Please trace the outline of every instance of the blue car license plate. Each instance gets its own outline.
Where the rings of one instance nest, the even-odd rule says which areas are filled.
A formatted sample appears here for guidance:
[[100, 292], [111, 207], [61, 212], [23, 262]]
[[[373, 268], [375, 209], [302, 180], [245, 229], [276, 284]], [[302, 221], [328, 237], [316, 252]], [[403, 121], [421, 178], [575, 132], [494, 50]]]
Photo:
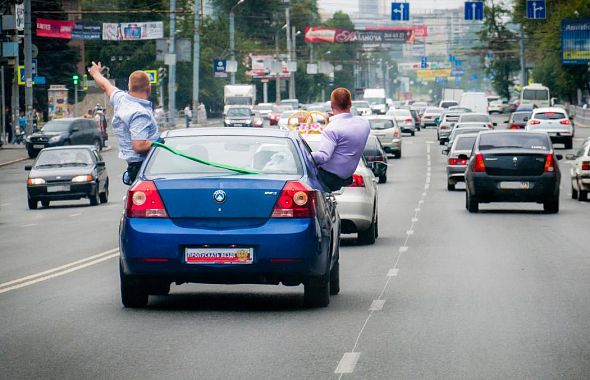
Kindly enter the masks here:
[[185, 248], [185, 262], [188, 264], [253, 264], [253, 248]]

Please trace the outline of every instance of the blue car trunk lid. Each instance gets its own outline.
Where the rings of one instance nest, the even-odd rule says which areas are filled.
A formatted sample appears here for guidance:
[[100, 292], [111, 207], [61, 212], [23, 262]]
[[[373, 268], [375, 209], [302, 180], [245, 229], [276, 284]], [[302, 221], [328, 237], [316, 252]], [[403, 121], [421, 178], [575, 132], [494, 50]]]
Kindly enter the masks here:
[[287, 180], [251, 178], [241, 178], [237, 177], [186, 179], [156, 179], [154, 182], [160, 194], [168, 214], [172, 218], [185, 218], [196, 219], [213, 224], [218, 227], [233, 225], [255, 224], [267, 220], [271, 215], [275, 204]]

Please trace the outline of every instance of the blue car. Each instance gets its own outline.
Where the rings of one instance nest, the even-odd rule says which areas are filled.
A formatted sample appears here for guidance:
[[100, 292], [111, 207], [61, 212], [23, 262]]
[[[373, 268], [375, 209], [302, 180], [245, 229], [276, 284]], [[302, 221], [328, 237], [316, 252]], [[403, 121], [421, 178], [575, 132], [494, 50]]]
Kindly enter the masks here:
[[209, 128], [165, 131], [159, 143], [149, 153], [135, 181], [128, 191], [125, 212], [120, 225], [120, 271], [122, 304], [126, 307], [145, 307], [151, 295], [167, 295], [172, 283], [253, 284], [281, 284], [291, 286], [304, 285], [304, 303], [310, 307], [326, 307], [329, 303], [329, 296], [339, 293], [339, 251], [340, 221], [333, 195], [324, 191], [318, 181], [316, 168], [307, 145], [296, 132], [266, 129], [255, 130], [248, 128]]

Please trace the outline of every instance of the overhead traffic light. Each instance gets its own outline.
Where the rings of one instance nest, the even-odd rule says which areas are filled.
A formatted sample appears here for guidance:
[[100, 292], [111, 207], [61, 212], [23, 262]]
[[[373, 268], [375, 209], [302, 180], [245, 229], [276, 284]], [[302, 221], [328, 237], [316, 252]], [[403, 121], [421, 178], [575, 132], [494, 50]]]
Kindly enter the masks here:
[[77, 85], [79, 80], [79, 76], [77, 75], [73, 75], [72, 77], [74, 85]]

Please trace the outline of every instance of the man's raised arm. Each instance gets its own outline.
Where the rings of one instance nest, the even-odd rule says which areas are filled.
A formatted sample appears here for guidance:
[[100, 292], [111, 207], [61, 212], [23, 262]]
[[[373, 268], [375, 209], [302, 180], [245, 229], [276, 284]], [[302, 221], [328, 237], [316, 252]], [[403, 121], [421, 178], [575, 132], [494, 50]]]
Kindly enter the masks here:
[[111, 84], [109, 80], [102, 75], [103, 68], [100, 62], [97, 65], [93, 60], [92, 66], [88, 68], [88, 71], [95, 81], [97, 86], [104, 91], [106, 95], [110, 98], [112, 93], [116, 90], [116, 87]]

